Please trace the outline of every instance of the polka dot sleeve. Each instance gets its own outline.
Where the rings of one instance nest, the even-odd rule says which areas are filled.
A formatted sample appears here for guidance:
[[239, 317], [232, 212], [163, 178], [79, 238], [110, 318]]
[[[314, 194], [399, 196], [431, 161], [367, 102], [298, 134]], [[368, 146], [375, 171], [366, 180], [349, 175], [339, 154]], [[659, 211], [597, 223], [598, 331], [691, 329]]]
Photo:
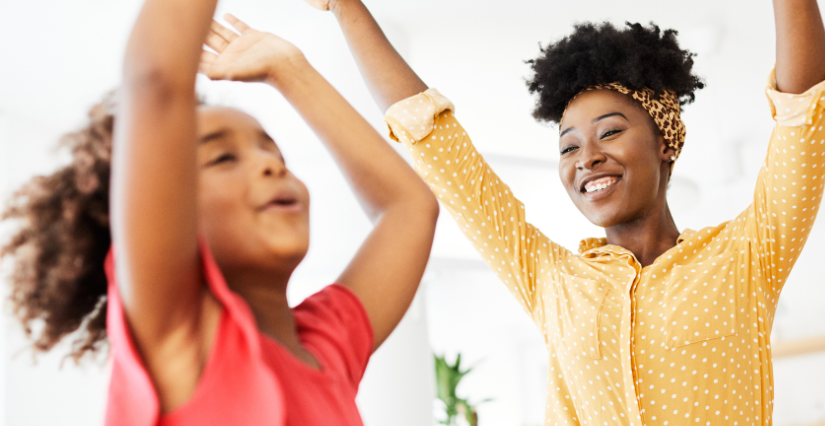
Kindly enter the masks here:
[[752, 248], [760, 262], [760, 269], [770, 290], [777, 293], [781, 290], [809, 235], [821, 201], [825, 179], [825, 131], [823, 127], [823, 107], [825, 103], [825, 81], [798, 95], [782, 93], [777, 90], [774, 70], [770, 76], [766, 92], [776, 125], [772, 135], [766, 159], [759, 174], [754, 195], [754, 204], [739, 217], [746, 221], [746, 229]]
[[434, 89], [430, 89], [423, 93], [401, 101], [390, 108], [385, 118], [390, 130], [390, 138], [404, 143], [413, 160], [415, 170], [429, 185], [435, 194], [482, 257], [536, 322], [541, 310], [536, 310], [536, 280], [541, 273], [569, 253], [566, 249], [552, 242], [533, 226], [526, 222], [524, 205], [516, 198], [508, 186], [502, 182], [476, 150], [466, 132], [455, 117], [453, 104]]

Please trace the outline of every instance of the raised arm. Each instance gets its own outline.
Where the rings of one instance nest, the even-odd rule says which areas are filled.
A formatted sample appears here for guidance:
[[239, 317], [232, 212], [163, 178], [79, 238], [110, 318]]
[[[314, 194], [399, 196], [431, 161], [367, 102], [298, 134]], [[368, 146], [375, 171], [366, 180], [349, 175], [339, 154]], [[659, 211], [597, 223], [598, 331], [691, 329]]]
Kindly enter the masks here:
[[[480, 155], [454, 115], [452, 103], [434, 89], [428, 89], [391, 45], [361, 0], [330, 0], [327, 6], [336, 16], [363, 76], [379, 106], [387, 113], [385, 119], [390, 129], [391, 137], [405, 144], [413, 160], [416, 172], [425, 180], [485, 261], [530, 315], [537, 315], [536, 292], [542, 271], [569, 252], [553, 243], [527, 221], [523, 205]], [[325, 0], [306, 0], [318, 8], [325, 9]]]
[[207, 33], [217, 0], [146, 0], [136, 22], [127, 46], [113, 144], [111, 213], [114, 250], [117, 256], [116, 274], [124, 310], [136, 343], [159, 394], [162, 410], [167, 411], [188, 399], [196, 386], [200, 370], [197, 366], [200, 358], [200, 315], [204, 292], [199, 269], [196, 222], [196, 113], [195, 80], [202, 43]]
[[363, 77], [372, 95], [382, 112], [386, 111], [392, 104], [427, 90], [427, 86], [416, 74], [390, 43], [373, 17], [361, 0], [307, 0], [310, 4], [323, 9], [328, 8], [336, 17]]
[[773, 0], [776, 30], [776, 79], [777, 89], [782, 92], [794, 94], [800, 94], [825, 79], [825, 30], [819, 8], [816, 0]]
[[745, 237], [767, 282], [768, 290], [776, 294], [781, 291], [809, 235], [821, 203], [825, 180], [825, 134], [823, 130], [825, 106], [825, 32], [816, 0], [774, 0], [777, 32], [777, 57], [775, 74], [769, 78], [767, 93], [776, 123], [765, 162], [758, 176], [752, 205], [740, 216], [737, 222], [744, 222]]
[[212, 79], [264, 80], [279, 90], [319, 136], [340, 166], [375, 227], [337, 282], [348, 287], [357, 295], [364, 306], [373, 326], [376, 348], [386, 339], [401, 319], [412, 301], [424, 272], [432, 244], [439, 205], [426, 186], [384, 140], [308, 62], [295, 47], [274, 35], [253, 30], [230, 15], [226, 19], [241, 32], [240, 36], [216, 23], [207, 43], [219, 52], [219, 57], [205, 52], [203, 70]]

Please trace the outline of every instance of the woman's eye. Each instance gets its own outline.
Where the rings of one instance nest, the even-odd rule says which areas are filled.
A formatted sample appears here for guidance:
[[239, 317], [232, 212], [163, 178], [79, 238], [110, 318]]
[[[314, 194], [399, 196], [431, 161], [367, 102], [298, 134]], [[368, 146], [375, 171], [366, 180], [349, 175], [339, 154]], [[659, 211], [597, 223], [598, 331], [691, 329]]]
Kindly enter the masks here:
[[234, 160], [235, 156], [231, 154], [227, 153], [223, 154], [212, 160], [207, 164], [211, 165], [214, 165]]
[[609, 130], [602, 135], [602, 138], [612, 136], [621, 132], [623, 131], [621, 130]]
[[567, 154], [567, 153], [571, 152], [577, 148], [578, 147], [572, 146], [564, 148], [561, 152], [561, 155]]

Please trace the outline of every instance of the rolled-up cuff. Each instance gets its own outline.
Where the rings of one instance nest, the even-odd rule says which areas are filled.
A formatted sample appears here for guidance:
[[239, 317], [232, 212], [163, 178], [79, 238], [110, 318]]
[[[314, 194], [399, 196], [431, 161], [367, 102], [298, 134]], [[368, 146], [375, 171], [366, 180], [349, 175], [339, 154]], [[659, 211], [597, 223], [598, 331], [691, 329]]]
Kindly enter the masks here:
[[813, 124], [814, 113], [821, 102], [825, 106], [825, 82], [821, 82], [801, 94], [790, 94], [777, 91], [776, 76], [775, 68], [770, 74], [766, 91], [771, 109], [772, 115], [778, 125], [789, 127], [798, 127]]
[[446, 110], [454, 111], [454, 106], [450, 100], [442, 95], [433, 87], [424, 92], [398, 102], [389, 108], [385, 116], [385, 121], [388, 126], [390, 138], [396, 141], [407, 140], [414, 144], [428, 136], [434, 129], [435, 118]]

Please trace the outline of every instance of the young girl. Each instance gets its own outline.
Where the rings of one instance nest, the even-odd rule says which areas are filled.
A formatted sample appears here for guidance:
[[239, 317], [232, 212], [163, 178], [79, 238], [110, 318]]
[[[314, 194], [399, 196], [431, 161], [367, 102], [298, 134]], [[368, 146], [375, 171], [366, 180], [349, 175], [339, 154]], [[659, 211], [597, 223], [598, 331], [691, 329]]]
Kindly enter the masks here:
[[[811, 230], [822, 197], [825, 160], [825, 32], [816, 0], [774, 0], [777, 60], [766, 89], [776, 126], [750, 205], [732, 221], [698, 231], [677, 229], [666, 200], [667, 183], [686, 138], [679, 112], [704, 85], [692, 72], [692, 54], [679, 48], [674, 32], [636, 24], [620, 30], [610, 25], [579, 24], [571, 35], [544, 48], [534, 64], [529, 90], [539, 96], [534, 117], [559, 125], [559, 177], [573, 202], [588, 220], [605, 229], [605, 238], [583, 239], [577, 254], [557, 244], [525, 220], [525, 208], [478, 153], [454, 114], [454, 105], [433, 88], [428, 88], [393, 49], [360, 0], [307, 0], [318, 8], [333, 10], [378, 104], [388, 110], [386, 117], [392, 136], [405, 144], [421, 177], [429, 184], [477, 250], [540, 328], [548, 349], [546, 425], [769, 425], [772, 421], [773, 381], [770, 334], [778, 298]], [[486, 107], [497, 108], [494, 98]]]
[[[397, 325], [414, 296], [428, 258], [438, 211], [436, 199], [408, 166], [289, 43], [273, 35], [255, 31], [233, 17], [228, 18], [240, 35], [211, 21], [217, 0], [147, 0], [136, 22], [127, 49], [122, 86], [115, 98], [92, 109], [90, 126], [66, 139], [73, 152], [73, 163], [50, 176], [36, 178], [18, 193], [3, 218], [22, 219], [22, 227], [0, 253], [14, 258], [13, 296], [16, 312], [40, 350], [48, 350], [69, 333], [81, 330], [72, 354], [76, 359], [99, 347], [107, 336], [112, 343], [113, 366], [106, 417], [106, 425], [362, 425], [354, 399], [369, 357]], [[198, 105], [194, 90], [198, 67], [212, 78], [266, 82], [280, 91], [307, 120], [339, 163], [376, 227], [338, 280], [291, 310], [285, 294], [289, 278], [308, 250], [309, 198], [306, 187], [289, 171], [278, 147], [255, 119], [236, 109]], [[202, 51], [204, 40], [217, 54]]]

